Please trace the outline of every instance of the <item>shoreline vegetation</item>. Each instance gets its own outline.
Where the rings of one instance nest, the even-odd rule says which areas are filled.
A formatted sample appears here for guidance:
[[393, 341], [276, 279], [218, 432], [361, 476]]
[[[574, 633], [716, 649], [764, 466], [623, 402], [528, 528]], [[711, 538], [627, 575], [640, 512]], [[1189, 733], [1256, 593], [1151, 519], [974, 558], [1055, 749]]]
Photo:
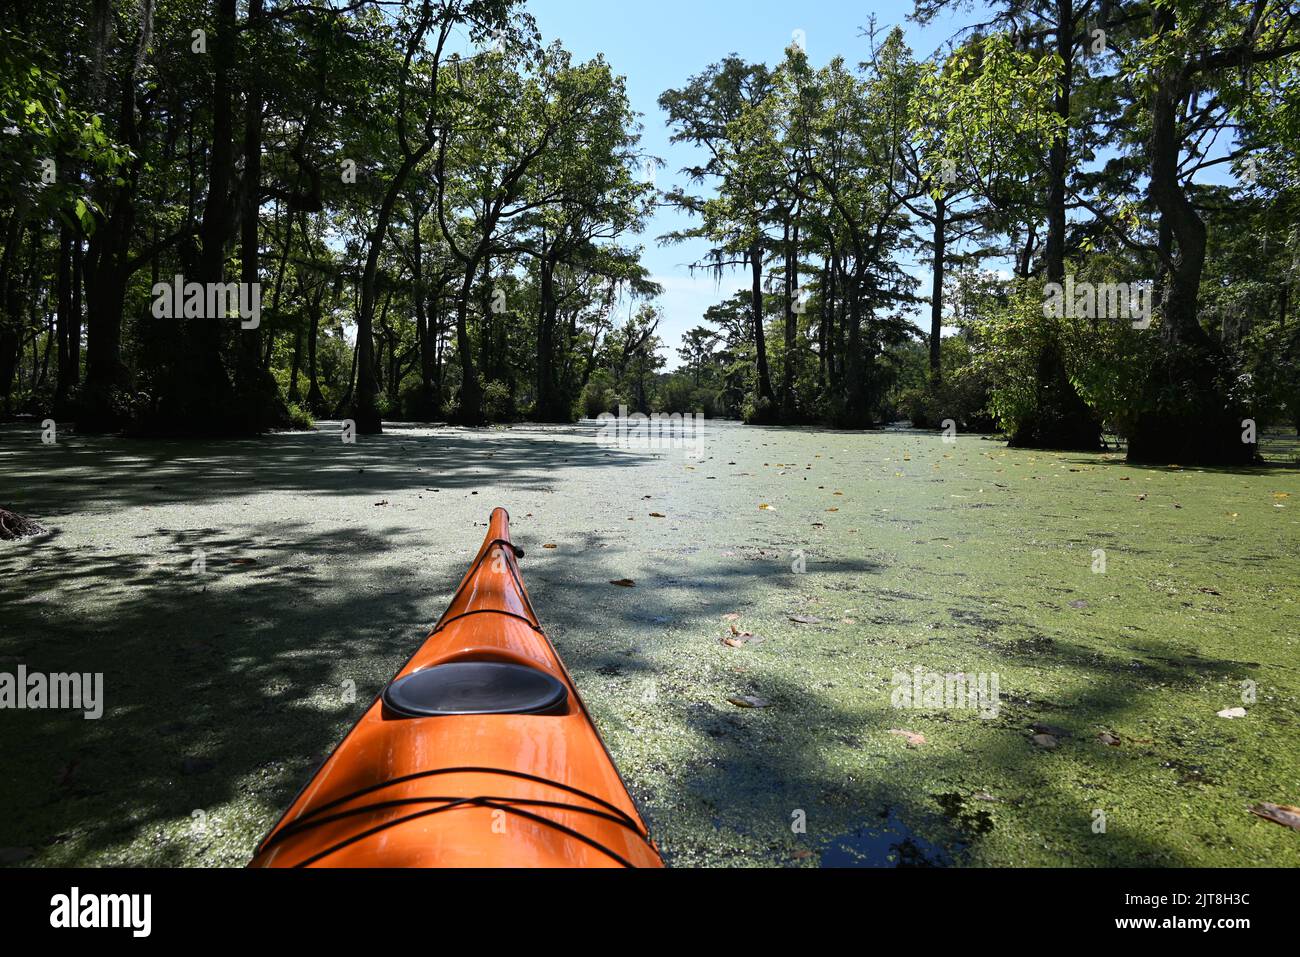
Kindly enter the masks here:
[[[1121, 434], [1132, 462], [1248, 466], [1266, 429], [1300, 429], [1300, 192], [1294, 94], [1300, 62], [1300, 25], [1282, 2], [1256, 5], [995, 3], [930, 56], [911, 50], [905, 30], [872, 22], [825, 63], [810, 60], [800, 31], [765, 63], [722, 54], [711, 64], [689, 64], [648, 114], [635, 109], [616, 63], [576, 59], [558, 38], [544, 37], [520, 0], [409, 0], [318, 5], [261, 0], [50, 2], [22, 7], [3, 29], [0, 94], [0, 414], [22, 412], [90, 431], [148, 436], [240, 436], [346, 418], [365, 436], [392, 422], [570, 422], [627, 407], [785, 425], [862, 429], [900, 420], [940, 430], [1005, 433], [1014, 448], [1100, 450], [1103, 431]], [[712, 306], [679, 341], [680, 368], [667, 373], [660, 290], [642, 260], [647, 243], [682, 247], [694, 273], [743, 276], [749, 288]], [[661, 124], [692, 162], [667, 172], [642, 140], [647, 124]], [[924, 27], [959, 4], [918, 0], [908, 19]], [[657, 236], [648, 227], [657, 211], [672, 210], [679, 227]], [[929, 266], [927, 286], [907, 265]]]

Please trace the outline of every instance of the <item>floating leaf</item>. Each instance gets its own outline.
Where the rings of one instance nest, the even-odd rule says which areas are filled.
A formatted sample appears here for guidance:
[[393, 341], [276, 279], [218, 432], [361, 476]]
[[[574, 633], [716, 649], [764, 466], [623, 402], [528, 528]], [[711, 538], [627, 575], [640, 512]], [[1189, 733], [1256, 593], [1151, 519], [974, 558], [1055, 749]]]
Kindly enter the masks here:
[[558, 545], [554, 543], [548, 543], [543, 545], [543, 549], [557, 549]]
[[660, 513], [654, 512], [656, 513], [649, 513], [649, 517], [662, 519], [667, 517], [665, 515]]
[[758, 506], [759, 510], [766, 511], [774, 511], [775, 509], [772, 505], [764, 503]]
[[1286, 805], [1279, 805], [1266, 802], [1262, 802], [1250, 808], [1251, 813], [1266, 820], [1300, 831], [1300, 808]]
[[621, 579], [617, 580], [612, 580], [608, 583], [619, 587], [630, 588], [635, 587], [635, 582], [630, 579]]
[[888, 733], [895, 736], [903, 737], [906, 741], [908, 747], [912, 748], [919, 747], [927, 742], [923, 734], [900, 729], [889, 729]]

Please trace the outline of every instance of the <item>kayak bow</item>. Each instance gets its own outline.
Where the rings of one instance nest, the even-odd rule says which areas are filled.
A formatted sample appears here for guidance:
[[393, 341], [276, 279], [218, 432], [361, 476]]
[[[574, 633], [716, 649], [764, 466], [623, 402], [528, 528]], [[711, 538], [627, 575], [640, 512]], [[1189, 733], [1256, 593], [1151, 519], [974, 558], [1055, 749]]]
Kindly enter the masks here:
[[447, 610], [426, 641], [324, 763], [260, 845], [251, 867], [663, 867], [661, 858], [566, 669], [539, 624], [519, 574], [516, 549], [510, 542], [507, 512], [494, 510], [485, 542]]

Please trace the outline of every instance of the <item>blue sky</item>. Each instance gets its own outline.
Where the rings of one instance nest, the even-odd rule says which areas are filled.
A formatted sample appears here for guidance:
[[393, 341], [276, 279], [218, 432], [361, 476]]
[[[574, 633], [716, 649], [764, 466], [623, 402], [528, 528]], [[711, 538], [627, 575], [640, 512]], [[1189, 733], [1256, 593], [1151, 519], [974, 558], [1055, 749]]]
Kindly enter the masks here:
[[[578, 58], [588, 59], [602, 52], [615, 71], [626, 76], [632, 106], [643, 115], [643, 150], [666, 163], [656, 176], [660, 190], [682, 184], [679, 169], [700, 159], [689, 145], [672, 146], [657, 99], [664, 90], [682, 85], [688, 78], [733, 52], [752, 62], [777, 65], [797, 30], [802, 30], [810, 60], [819, 67], [837, 54], [854, 64], [865, 57], [867, 41], [859, 35], [874, 14], [879, 28], [903, 25], [915, 56], [924, 58], [943, 45], [959, 26], [970, 21], [970, 13], [922, 28], [906, 19], [913, 7], [912, 0], [885, 0], [871, 5], [817, 0], [795, 3], [778, 0], [661, 0], [652, 4], [609, 0], [528, 0], [527, 8], [534, 16], [545, 41], [560, 39]], [[691, 275], [687, 265], [703, 255], [703, 245], [658, 246], [657, 237], [686, 225], [688, 218], [668, 209], [655, 216], [642, 238], [645, 248], [643, 263], [665, 290], [660, 302], [665, 315], [661, 330], [671, 368], [678, 364], [676, 349], [683, 332], [702, 323], [705, 310], [748, 284], [739, 271], [723, 277], [720, 285], [709, 275]], [[928, 281], [928, 271], [919, 266], [912, 272]]]

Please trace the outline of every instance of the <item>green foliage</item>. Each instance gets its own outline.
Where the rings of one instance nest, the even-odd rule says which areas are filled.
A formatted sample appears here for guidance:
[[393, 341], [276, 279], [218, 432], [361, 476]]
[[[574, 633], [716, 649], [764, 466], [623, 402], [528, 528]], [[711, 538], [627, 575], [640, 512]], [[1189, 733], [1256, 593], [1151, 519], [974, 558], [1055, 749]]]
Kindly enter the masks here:
[[516, 418], [517, 414], [514, 404], [514, 397], [508, 384], [498, 380], [494, 380], [485, 384], [483, 391], [485, 409], [489, 422], [508, 422]]

